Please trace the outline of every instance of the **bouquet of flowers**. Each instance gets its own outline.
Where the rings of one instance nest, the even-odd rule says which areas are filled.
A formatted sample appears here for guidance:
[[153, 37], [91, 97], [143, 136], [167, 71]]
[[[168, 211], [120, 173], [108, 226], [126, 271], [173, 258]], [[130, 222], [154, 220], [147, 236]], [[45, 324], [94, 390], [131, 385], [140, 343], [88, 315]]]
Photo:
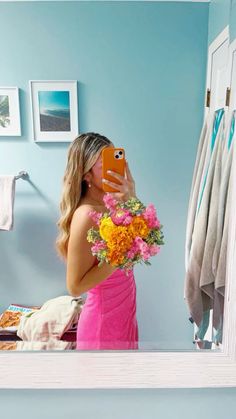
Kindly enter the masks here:
[[146, 207], [138, 198], [133, 197], [124, 202], [119, 203], [111, 194], [107, 193], [103, 196], [103, 200], [108, 211], [101, 213], [94, 211], [90, 211], [89, 214], [98, 227], [98, 229], [93, 227], [88, 230], [87, 237], [88, 242], [94, 243], [91, 249], [93, 255], [96, 255], [99, 262], [99, 267], [104, 261], [121, 269], [125, 269], [126, 272], [132, 268], [134, 264], [143, 262], [148, 265], [151, 265], [148, 259], [161, 251], [159, 246], [164, 244], [163, 238], [162, 227], [157, 217], [154, 205], [150, 204]]

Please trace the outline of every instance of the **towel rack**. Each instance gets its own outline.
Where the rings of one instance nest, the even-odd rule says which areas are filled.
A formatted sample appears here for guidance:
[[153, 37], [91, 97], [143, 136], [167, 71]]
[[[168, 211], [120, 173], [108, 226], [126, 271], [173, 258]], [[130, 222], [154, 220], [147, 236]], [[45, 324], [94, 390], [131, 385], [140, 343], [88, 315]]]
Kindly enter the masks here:
[[18, 175], [15, 176], [15, 178], [16, 180], [22, 178], [28, 177], [28, 173], [25, 171], [20, 171]]

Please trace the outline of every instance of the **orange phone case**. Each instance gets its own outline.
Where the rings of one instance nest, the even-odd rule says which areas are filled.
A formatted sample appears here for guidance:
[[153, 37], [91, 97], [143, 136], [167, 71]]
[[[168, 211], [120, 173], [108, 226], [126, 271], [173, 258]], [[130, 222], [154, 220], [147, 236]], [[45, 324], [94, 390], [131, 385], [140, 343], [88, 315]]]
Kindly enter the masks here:
[[[107, 173], [107, 169], [115, 172], [121, 175], [122, 176], [124, 176], [125, 170], [125, 152], [123, 148], [115, 148], [107, 147], [102, 150], [102, 177], [114, 183], [121, 184], [118, 179], [115, 178], [111, 175]], [[103, 190], [106, 192], [120, 192], [116, 189], [112, 187], [104, 182], [103, 185]], [[119, 150], [123, 152], [122, 158], [117, 158], [114, 156], [119, 154]]]

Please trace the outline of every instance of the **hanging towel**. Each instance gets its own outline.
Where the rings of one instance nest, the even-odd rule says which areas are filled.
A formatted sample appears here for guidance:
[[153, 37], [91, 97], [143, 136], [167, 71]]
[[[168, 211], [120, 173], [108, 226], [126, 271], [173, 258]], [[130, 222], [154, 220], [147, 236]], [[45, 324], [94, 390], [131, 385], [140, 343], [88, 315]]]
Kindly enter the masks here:
[[[217, 344], [222, 342], [223, 313], [224, 307], [224, 298], [219, 294], [215, 288], [216, 284], [215, 279], [223, 230], [222, 227], [224, 220], [224, 215], [227, 197], [227, 188], [229, 180], [229, 175], [232, 157], [232, 140], [234, 124], [234, 117], [230, 120], [226, 114], [224, 120], [225, 126], [222, 131], [221, 147], [219, 147], [215, 166], [211, 197], [206, 240], [204, 250], [200, 281], [200, 287], [212, 300], [212, 304], [209, 304], [209, 309], [203, 313], [203, 319], [196, 333], [199, 339], [204, 339], [205, 334], [209, 326], [209, 320], [210, 308], [213, 303], [213, 341]], [[221, 261], [226, 260], [226, 252]]]
[[[228, 253], [227, 255], [228, 242], [229, 222], [229, 218], [231, 206], [232, 192], [232, 180], [233, 166], [231, 163], [230, 170], [229, 179], [226, 200], [226, 204], [224, 220], [222, 237], [216, 274], [215, 281], [215, 295], [213, 313], [213, 326], [215, 335], [214, 339], [220, 342], [222, 341], [223, 324], [224, 308], [225, 286], [227, 270], [226, 272]], [[233, 156], [235, 144], [235, 139], [231, 146], [232, 148], [232, 159], [233, 161]]]
[[[207, 231], [200, 280], [200, 287], [213, 301], [213, 328], [217, 329], [213, 332], [213, 339], [216, 344], [222, 341], [223, 310], [224, 302], [222, 298], [215, 289], [215, 279], [222, 237], [224, 217], [226, 202], [227, 187], [229, 180], [229, 175], [232, 157], [232, 137], [234, 125], [234, 117], [232, 120], [227, 122], [222, 133], [221, 147], [219, 147], [216, 159], [212, 189]], [[200, 325], [197, 332], [198, 337], [203, 339], [209, 326], [209, 311], [204, 313], [203, 320]]]
[[217, 225], [219, 205], [219, 201], [220, 189], [222, 173], [222, 160], [225, 142], [225, 133], [226, 129], [225, 124], [225, 114], [222, 114], [221, 129], [219, 133], [219, 138], [216, 153], [215, 165], [214, 165], [211, 191], [209, 203], [209, 209], [208, 216], [207, 229], [204, 247], [204, 250], [201, 268], [200, 280], [199, 284], [201, 289], [205, 293], [213, 300], [214, 296], [214, 285], [215, 277], [212, 270], [212, 262], [214, 250], [217, 238]]
[[201, 187], [199, 191], [198, 203], [195, 218], [194, 228], [192, 236], [192, 244], [190, 249], [189, 262], [185, 278], [184, 291], [184, 297], [188, 306], [193, 321], [199, 326], [202, 320], [204, 312], [212, 308], [212, 301], [206, 293], [201, 290], [199, 284], [206, 236], [208, 219], [209, 207], [210, 202], [213, 178], [215, 163], [223, 127], [224, 129], [224, 109], [215, 112], [214, 127], [211, 138], [211, 140], [208, 145], [208, 155], [210, 154], [209, 162], [205, 161], [205, 170], [202, 177]]
[[209, 159], [207, 152], [207, 150], [209, 147], [209, 136], [212, 136], [213, 125], [215, 117], [215, 112], [211, 112], [210, 109], [204, 121], [200, 136], [200, 137], [195, 164], [191, 188], [188, 208], [187, 217], [186, 233], [185, 246], [185, 270], [187, 271], [188, 266], [189, 262], [189, 257], [192, 240], [192, 235], [194, 227], [195, 216], [196, 212], [198, 196], [202, 178], [202, 174], [206, 163], [206, 157]]
[[231, 164], [230, 170], [229, 183], [227, 192], [226, 205], [224, 221], [223, 233], [221, 243], [218, 263], [216, 275], [215, 280], [215, 287], [218, 292], [224, 297], [225, 291], [226, 268], [227, 256], [228, 233], [229, 221], [229, 217], [231, 204], [232, 192], [232, 173], [233, 165]]
[[12, 230], [14, 222], [14, 211], [15, 189], [15, 176], [11, 175], [3, 175], [1, 176], [0, 177], [0, 230]]
[[230, 130], [225, 137], [229, 139], [225, 143], [224, 152], [222, 157], [221, 180], [219, 198], [218, 212], [217, 223], [217, 236], [214, 250], [213, 254], [212, 265], [212, 271], [215, 277], [216, 275], [219, 257], [220, 249], [222, 239], [224, 224], [225, 212], [229, 179], [232, 161], [233, 149], [232, 141], [233, 142], [234, 131], [236, 111], [233, 111], [232, 118], [230, 124], [229, 123]]

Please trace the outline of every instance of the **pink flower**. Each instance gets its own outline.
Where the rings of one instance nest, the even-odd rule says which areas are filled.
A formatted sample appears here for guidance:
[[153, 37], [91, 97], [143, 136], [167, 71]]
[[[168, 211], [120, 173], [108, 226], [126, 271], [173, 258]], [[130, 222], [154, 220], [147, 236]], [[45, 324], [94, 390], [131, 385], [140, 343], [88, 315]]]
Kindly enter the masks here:
[[89, 215], [98, 226], [99, 224], [100, 218], [101, 218], [103, 214], [95, 211], [96, 210], [91, 210], [90, 212], [89, 210]]
[[145, 260], [149, 259], [150, 255], [149, 247], [147, 243], [144, 241], [143, 241], [141, 237], [137, 236], [134, 240], [131, 248], [127, 254], [127, 255], [129, 258], [133, 258], [136, 254], [140, 254], [143, 259]]
[[98, 242], [97, 240], [91, 248], [91, 251], [95, 253], [99, 252], [99, 251], [104, 249], [106, 248], [106, 244], [103, 242], [98, 240]]
[[158, 219], [156, 214], [156, 210], [153, 204], [149, 204], [144, 211], [142, 215], [143, 215], [144, 219], [148, 222], [148, 226], [149, 228], [153, 228], [155, 227], [160, 228], [160, 223], [159, 219]]
[[111, 218], [114, 224], [119, 225], [127, 225], [131, 223], [132, 221], [132, 217], [128, 209], [125, 209], [119, 208], [111, 214]]
[[132, 260], [138, 253], [143, 259], [143, 260], [147, 260], [152, 256], [160, 252], [160, 246], [156, 245], [157, 244], [149, 245], [144, 241], [143, 241], [141, 237], [137, 236], [134, 240], [130, 249], [127, 253], [127, 257]]
[[159, 246], [155, 244], [154, 244], [150, 246], [150, 255], [153, 256], [158, 253], [159, 253], [160, 249], [160, 246]]
[[143, 259], [146, 260], [147, 260], [151, 257], [149, 256], [153, 256], [159, 252], [160, 248], [160, 247], [155, 244], [151, 245], [149, 245], [143, 240], [139, 237], [136, 237], [135, 240], [136, 246], [138, 249], [138, 251]]
[[132, 248], [127, 252], [127, 256], [129, 259], [133, 259], [136, 253], [134, 248]]
[[136, 237], [133, 241], [132, 245], [130, 249], [127, 254], [128, 258], [132, 258], [131, 259], [139, 252], [139, 248], [137, 243], [138, 241], [137, 239], [140, 237]]
[[104, 193], [103, 200], [104, 202], [106, 207], [112, 211], [114, 211], [118, 202], [111, 194], [107, 193], [105, 195]]
[[149, 247], [147, 243], [143, 241], [143, 243], [140, 243], [140, 253], [143, 259], [146, 260], [150, 258], [150, 252]]

